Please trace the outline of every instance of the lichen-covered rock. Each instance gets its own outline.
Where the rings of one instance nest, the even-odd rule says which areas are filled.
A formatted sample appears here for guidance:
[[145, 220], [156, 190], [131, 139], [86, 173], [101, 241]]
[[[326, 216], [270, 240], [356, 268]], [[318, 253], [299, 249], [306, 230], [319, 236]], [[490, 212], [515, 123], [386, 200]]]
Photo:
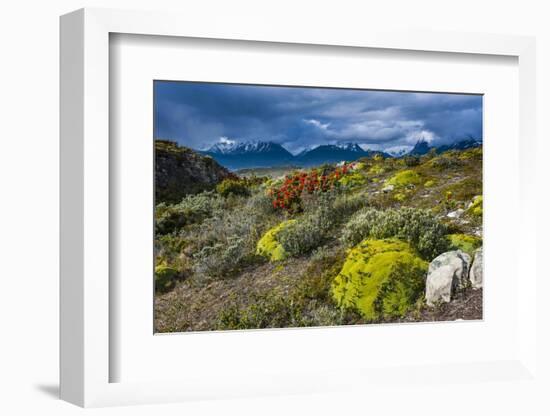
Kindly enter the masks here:
[[376, 240], [366, 239], [349, 251], [345, 262], [340, 272], [333, 281], [332, 288], [332, 295], [337, 304], [343, 309], [353, 309], [360, 313], [365, 319], [371, 321], [385, 318], [400, 317], [407, 313], [422, 294], [428, 263], [419, 258], [409, 244], [395, 239]]
[[442, 253], [432, 261], [429, 266], [426, 282], [426, 301], [429, 306], [433, 306], [442, 303], [448, 303], [456, 290], [465, 288], [468, 284], [468, 272], [471, 259], [468, 254], [460, 250], [456, 250]]
[[464, 211], [465, 210], [458, 208], [460, 209], [458, 209], [454, 211], [449, 212], [447, 215], [448, 218], [459, 218], [463, 215]]
[[263, 237], [258, 241], [256, 253], [267, 258], [271, 261], [279, 261], [284, 259], [288, 256], [283, 246], [277, 239], [277, 235], [286, 227], [296, 222], [296, 220], [287, 220], [274, 227], [265, 233]]
[[478, 248], [474, 253], [474, 259], [471, 266], [469, 274], [469, 278], [473, 289], [479, 289], [483, 287], [483, 248]]

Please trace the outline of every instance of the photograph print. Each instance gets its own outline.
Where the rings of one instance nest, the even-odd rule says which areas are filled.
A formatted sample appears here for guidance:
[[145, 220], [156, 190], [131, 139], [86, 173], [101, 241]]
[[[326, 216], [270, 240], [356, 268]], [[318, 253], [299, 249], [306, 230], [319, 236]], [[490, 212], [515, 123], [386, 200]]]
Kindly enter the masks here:
[[479, 94], [443, 93], [171, 81], [154, 81], [154, 176], [155, 196], [154, 219], [154, 329], [157, 333], [285, 328], [469, 320], [482, 320], [483, 288], [483, 96]]

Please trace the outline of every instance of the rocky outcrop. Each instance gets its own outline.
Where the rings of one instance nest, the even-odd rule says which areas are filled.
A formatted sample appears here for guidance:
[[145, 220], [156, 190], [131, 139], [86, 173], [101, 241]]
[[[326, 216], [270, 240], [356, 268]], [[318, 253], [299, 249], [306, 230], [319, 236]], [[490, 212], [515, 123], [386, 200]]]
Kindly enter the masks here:
[[212, 189], [224, 179], [236, 176], [208, 156], [201, 155], [190, 149], [169, 141], [157, 140], [155, 144], [155, 192], [156, 204], [163, 202], [172, 203], [179, 202], [185, 195], [193, 194]]
[[450, 302], [452, 296], [455, 291], [467, 287], [468, 283], [468, 273], [471, 260], [470, 256], [461, 250], [456, 250], [444, 253], [435, 258], [429, 265], [426, 283], [426, 301], [429, 306]]
[[483, 251], [481, 247], [474, 252], [474, 258], [469, 274], [469, 278], [473, 289], [479, 289], [483, 287]]

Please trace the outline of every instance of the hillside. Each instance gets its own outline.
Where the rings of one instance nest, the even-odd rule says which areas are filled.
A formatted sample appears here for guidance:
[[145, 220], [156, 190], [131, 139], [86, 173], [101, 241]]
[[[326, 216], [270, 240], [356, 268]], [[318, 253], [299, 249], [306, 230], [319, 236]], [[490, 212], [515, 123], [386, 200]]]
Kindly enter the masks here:
[[161, 202], [178, 202], [185, 196], [213, 189], [218, 183], [227, 178], [234, 177], [231, 173], [210, 157], [202, 155], [186, 147], [178, 146], [175, 142], [155, 140], [155, 199], [157, 204]]
[[[399, 158], [363, 157], [354, 163], [325, 165], [321, 168], [295, 169], [278, 178], [252, 176], [223, 181], [215, 190], [187, 197], [177, 204], [158, 206], [156, 212], [156, 262], [155, 331], [161, 332], [358, 324], [386, 322], [410, 322], [482, 318], [482, 284], [476, 278], [482, 259], [483, 230], [482, 225], [482, 146]], [[456, 267], [449, 293], [431, 297], [432, 279], [442, 277], [451, 264]]]

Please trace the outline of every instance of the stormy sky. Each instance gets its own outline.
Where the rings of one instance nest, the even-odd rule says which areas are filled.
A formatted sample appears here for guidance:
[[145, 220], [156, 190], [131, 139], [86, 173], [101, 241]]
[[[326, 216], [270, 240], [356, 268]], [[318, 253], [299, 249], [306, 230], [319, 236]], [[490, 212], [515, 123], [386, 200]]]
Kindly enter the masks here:
[[272, 141], [280, 144], [293, 153], [317, 145], [356, 142], [366, 149], [393, 151], [411, 148], [418, 140], [423, 139], [435, 145], [445, 144], [470, 138], [482, 139], [482, 96], [476, 95], [424, 93], [316, 88], [259, 86], [203, 83], [154, 81], [155, 105], [154, 138], [175, 140], [183, 145], [197, 149], [206, 149], [217, 142], [240, 141]]

